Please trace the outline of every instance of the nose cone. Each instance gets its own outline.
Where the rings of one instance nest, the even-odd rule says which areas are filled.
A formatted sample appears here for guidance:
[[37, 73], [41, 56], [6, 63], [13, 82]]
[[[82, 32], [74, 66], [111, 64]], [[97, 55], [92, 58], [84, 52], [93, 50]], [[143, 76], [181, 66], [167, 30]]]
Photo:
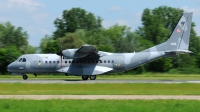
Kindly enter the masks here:
[[11, 67], [10, 68], [11, 64], [10, 63], [7, 67], [7, 71], [11, 72], [10, 71], [10, 69]]
[[7, 71], [11, 72], [12, 68], [14, 67], [13, 63], [9, 64], [7, 67]]

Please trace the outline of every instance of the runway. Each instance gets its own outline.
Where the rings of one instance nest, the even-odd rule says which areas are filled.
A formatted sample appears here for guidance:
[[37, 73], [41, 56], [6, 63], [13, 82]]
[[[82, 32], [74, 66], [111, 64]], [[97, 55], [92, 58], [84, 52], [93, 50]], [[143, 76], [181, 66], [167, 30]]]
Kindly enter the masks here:
[[56, 83], [83, 83], [87, 84], [98, 83], [200, 83], [200, 80], [163, 80], [165, 79], [161, 80], [138, 80], [130, 79], [132, 80], [124, 79], [122, 80], [118, 79], [112, 80], [104, 79], [90, 80], [84, 81], [80, 79], [81, 80], [73, 79], [30, 79], [26, 80], [20, 79], [0, 79], [0, 83], [45, 83], [49, 84]]
[[60, 100], [69, 99], [79, 99], [84, 100], [82, 99], [93, 100], [103, 99], [108, 100], [159, 100], [171, 99], [178, 100], [200, 100], [200, 96], [198, 95], [0, 95], [0, 99], [16, 99], [23, 100], [27, 99], [32, 100], [41, 100], [58, 99], [62, 99]]
[[[75, 99], [84, 100], [82, 99], [91, 100], [96, 100], [100, 99], [111, 100], [162, 100], [166, 99], [183, 100], [200, 100], [200, 95], [0, 95], [0, 99], [15, 99], [22, 100], [20, 99], [40, 100], [59, 99], [63, 99], [61, 100], [68, 99]], [[159, 83], [183, 83], [200, 83], [200, 80], [132, 80], [134, 79], [128, 80], [127, 79], [121, 80], [112, 80], [104, 79], [90, 80], [84, 81], [80, 79], [30, 79], [26, 80], [20, 79], [0, 79], [0, 86], [2, 82], [3, 83], [30, 83], [49, 84], [55, 83], [68, 84], [72, 83], [75, 84], [84, 84], [103, 83]]]

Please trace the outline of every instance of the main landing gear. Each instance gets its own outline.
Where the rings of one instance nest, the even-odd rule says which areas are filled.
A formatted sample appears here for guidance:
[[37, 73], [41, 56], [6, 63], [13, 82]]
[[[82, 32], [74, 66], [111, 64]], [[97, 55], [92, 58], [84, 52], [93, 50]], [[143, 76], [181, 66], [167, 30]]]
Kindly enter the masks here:
[[29, 77], [25, 74], [22, 75], [22, 76], [24, 80], [27, 80], [28, 78]]
[[96, 79], [96, 75], [89, 75], [91, 76], [87, 75], [82, 75], [82, 79], [84, 80], [88, 80], [89, 76], [90, 78], [90, 80], [95, 80]]
[[91, 75], [90, 78], [90, 80], [95, 80], [96, 79], [96, 75]]

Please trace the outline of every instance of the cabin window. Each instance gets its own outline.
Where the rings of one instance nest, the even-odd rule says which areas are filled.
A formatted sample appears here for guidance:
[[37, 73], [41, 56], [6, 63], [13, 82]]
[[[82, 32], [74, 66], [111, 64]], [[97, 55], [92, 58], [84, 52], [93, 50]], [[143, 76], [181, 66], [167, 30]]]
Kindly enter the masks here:
[[45, 61], [46, 64], [49, 62]]
[[104, 60], [104, 63], [106, 63], [106, 60]]
[[55, 64], [55, 61], [52, 62]]
[[108, 63], [110, 63], [110, 60], [108, 60]]
[[112, 60], [112, 63], [114, 63], [114, 60]]
[[76, 62], [79, 63], [79, 61]]
[[56, 62], [59, 63], [59, 61]]
[[67, 61], [64, 62], [67, 63]]
[[75, 61], [72, 61], [72, 63], [75, 63]]
[[71, 61], [68, 62], [71, 63]]
[[51, 64], [51, 61], [48, 62]]
[[103, 61], [99, 60], [100, 63], [103, 63], [101, 62]]

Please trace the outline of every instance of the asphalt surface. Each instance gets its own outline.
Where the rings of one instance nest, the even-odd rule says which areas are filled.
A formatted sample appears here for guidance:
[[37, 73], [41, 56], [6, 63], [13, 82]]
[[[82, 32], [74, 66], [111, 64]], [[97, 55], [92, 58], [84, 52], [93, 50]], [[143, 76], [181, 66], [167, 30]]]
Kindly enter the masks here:
[[57, 99], [81, 99], [96, 100], [100, 99], [113, 100], [151, 100], [162, 99], [166, 99], [183, 100], [200, 100], [200, 96], [198, 95], [0, 95], [0, 99], [23, 99], [40, 100]]
[[121, 79], [113, 80], [104, 79], [90, 80], [84, 81], [80, 79], [81, 80], [77, 79], [30, 79], [26, 80], [20, 79], [0, 79], [0, 83], [48, 83], [46, 84], [51, 83], [49, 84], [54, 83], [200, 83], [200, 80], [132, 80], [134, 79], [130, 80], [126, 79], [120, 80]]
[[[200, 96], [198, 95], [0, 95], [0, 99], [24, 99], [39, 100], [58, 99], [81, 99], [96, 100], [100, 99], [113, 100], [148, 100], [165, 99], [184, 100], [200, 100]], [[72, 83], [95, 83], [200, 83], [200, 80], [106, 80], [108, 79], [102, 80], [99, 79], [95, 80], [90, 80], [84, 81], [80, 79], [81, 80], [73, 79], [69, 79], [65, 80], [61, 79], [30, 79], [26, 80], [20, 79], [0, 79], [0, 83], [48, 83]]]

